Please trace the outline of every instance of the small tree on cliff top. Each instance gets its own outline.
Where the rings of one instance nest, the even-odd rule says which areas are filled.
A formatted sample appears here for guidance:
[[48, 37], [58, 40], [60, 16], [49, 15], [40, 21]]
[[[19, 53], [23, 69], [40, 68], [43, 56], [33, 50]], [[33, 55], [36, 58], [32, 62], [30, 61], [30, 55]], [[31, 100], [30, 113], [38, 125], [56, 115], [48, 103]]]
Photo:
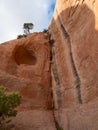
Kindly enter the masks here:
[[34, 26], [34, 24], [32, 23], [24, 23], [23, 26], [24, 34], [22, 36], [21, 34], [17, 36], [17, 39], [24, 38], [22, 37], [27, 37], [28, 34], [30, 34], [30, 30], [32, 30]]
[[34, 26], [34, 24], [32, 23], [24, 23], [23, 27], [24, 31], [24, 32], [26, 35], [30, 34], [30, 30], [32, 30]]

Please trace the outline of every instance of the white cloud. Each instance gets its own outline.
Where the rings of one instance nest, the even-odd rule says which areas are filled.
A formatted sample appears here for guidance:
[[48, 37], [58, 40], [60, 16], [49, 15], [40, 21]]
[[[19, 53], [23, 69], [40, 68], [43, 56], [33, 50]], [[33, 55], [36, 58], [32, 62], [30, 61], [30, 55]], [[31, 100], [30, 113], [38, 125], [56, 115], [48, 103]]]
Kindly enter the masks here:
[[55, 0], [0, 0], [0, 32], [0, 43], [6, 41], [13, 39], [15, 39], [19, 34], [23, 34], [23, 28], [22, 30], [23, 23], [28, 22], [32, 22], [34, 24], [34, 28], [33, 31], [42, 31], [43, 29], [48, 27], [53, 11], [51, 7], [52, 7]]

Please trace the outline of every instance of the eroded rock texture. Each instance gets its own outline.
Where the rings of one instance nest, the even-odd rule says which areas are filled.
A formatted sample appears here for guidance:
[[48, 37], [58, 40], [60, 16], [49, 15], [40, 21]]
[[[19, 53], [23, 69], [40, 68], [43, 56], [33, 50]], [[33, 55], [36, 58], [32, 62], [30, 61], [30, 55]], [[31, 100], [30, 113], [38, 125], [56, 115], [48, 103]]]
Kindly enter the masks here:
[[8, 91], [16, 91], [20, 93], [22, 97], [22, 104], [19, 106], [18, 111], [18, 115], [14, 118], [13, 118], [12, 122], [14, 126], [13, 130], [47, 130], [56, 130], [54, 121], [53, 112], [51, 111], [52, 105], [52, 101], [51, 94], [52, 90], [51, 83], [51, 78], [50, 57], [50, 46], [49, 39], [47, 33], [33, 33], [24, 38], [19, 39], [0, 44], [0, 85], [2, 85], [6, 87]]
[[9, 91], [19, 91], [21, 94], [23, 98], [23, 102], [22, 103], [21, 108], [34, 109], [47, 109], [51, 108], [51, 84], [50, 65], [50, 51], [49, 40], [45, 38], [45, 37], [44, 33], [35, 33], [28, 36], [28, 37], [17, 40], [14, 40], [6, 43], [0, 44], [0, 62], [1, 60], [0, 69], [0, 85], [2, 85], [6, 86]]
[[[8, 42], [0, 45], [0, 62], [1, 60], [0, 69], [0, 84], [5, 86], [9, 91], [19, 91], [23, 98], [22, 104], [20, 107], [21, 110], [18, 115], [13, 121], [16, 125], [16, 129], [23, 130], [86, 130], [98, 130], [98, 64], [98, 4], [98, 0], [57, 0], [54, 15], [50, 26], [48, 32], [42, 33], [34, 33], [25, 38]], [[26, 110], [25, 112], [22, 110]]]
[[96, 130], [98, 129], [98, 123], [97, 125], [98, 117], [98, 112], [96, 111], [98, 103], [97, 101], [98, 93], [98, 1], [96, 0], [57, 0], [56, 2], [56, 6], [54, 14], [53, 19], [49, 28], [49, 30], [52, 36], [51, 37], [55, 41], [53, 45], [52, 46], [52, 68], [51, 66], [52, 74], [52, 84], [53, 88], [54, 98], [55, 108], [59, 111], [56, 113], [56, 117], [61, 127], [65, 130], [88, 130], [86, 129], [93, 130], [91, 129]]

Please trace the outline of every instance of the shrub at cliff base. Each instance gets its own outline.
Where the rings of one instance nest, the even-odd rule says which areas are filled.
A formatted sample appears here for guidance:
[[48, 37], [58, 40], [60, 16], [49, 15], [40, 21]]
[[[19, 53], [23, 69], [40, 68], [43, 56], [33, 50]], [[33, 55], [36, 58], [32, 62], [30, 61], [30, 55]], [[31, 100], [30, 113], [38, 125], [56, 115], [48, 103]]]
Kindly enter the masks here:
[[21, 102], [21, 95], [20, 97], [19, 93], [14, 92], [10, 93], [6, 92], [6, 88], [2, 86], [0, 86], [0, 130], [11, 130], [9, 129], [8, 128], [8, 122], [9, 124], [11, 120], [9, 120], [9, 117], [16, 116], [17, 114], [17, 110], [15, 109]]

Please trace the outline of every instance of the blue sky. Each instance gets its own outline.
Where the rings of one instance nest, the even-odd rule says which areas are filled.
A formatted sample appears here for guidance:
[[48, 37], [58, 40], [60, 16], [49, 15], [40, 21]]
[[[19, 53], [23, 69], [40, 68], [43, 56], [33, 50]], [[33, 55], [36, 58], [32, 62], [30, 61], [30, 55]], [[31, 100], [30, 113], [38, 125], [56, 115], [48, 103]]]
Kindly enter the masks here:
[[42, 30], [48, 28], [48, 26], [51, 20], [53, 13], [55, 4], [55, 0], [0, 0], [0, 43], [14, 39], [16, 39], [18, 34], [23, 34], [23, 24], [29, 22], [30, 24], [30, 22], [34, 24], [34, 29], [31, 31], [34, 32], [44, 31]]

